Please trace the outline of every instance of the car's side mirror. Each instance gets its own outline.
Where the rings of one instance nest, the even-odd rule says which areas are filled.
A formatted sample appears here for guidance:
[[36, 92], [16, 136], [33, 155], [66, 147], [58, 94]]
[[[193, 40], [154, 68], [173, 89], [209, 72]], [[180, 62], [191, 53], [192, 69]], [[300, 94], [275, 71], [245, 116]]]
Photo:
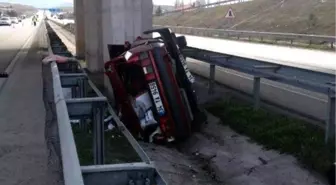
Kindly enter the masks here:
[[171, 32], [171, 34], [174, 39], [176, 43], [179, 47], [180, 49], [184, 49], [187, 45], [187, 42], [185, 36], [179, 36], [178, 38], [174, 32]]
[[178, 45], [180, 49], [184, 49], [187, 45], [187, 42], [185, 36], [178, 36], [180, 37], [176, 37], [176, 40]]

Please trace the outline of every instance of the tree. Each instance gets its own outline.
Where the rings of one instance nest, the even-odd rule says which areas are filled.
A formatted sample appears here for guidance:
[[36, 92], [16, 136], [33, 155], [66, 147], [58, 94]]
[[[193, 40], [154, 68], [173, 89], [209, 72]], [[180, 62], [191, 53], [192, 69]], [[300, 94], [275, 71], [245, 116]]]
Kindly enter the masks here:
[[157, 8], [155, 13], [157, 17], [158, 16], [161, 16], [163, 12], [161, 6], [157, 6], [159, 7]]
[[318, 21], [316, 16], [312, 13], [310, 15], [309, 13], [308, 24], [308, 28], [312, 28], [316, 26], [317, 25], [317, 21]]
[[14, 10], [9, 10], [5, 13], [9, 16], [12, 17], [17, 17], [18, 15], [18, 13]]
[[177, 9], [180, 5], [180, 4], [179, 0], [176, 0], [174, 6], [175, 4], [175, 9]]

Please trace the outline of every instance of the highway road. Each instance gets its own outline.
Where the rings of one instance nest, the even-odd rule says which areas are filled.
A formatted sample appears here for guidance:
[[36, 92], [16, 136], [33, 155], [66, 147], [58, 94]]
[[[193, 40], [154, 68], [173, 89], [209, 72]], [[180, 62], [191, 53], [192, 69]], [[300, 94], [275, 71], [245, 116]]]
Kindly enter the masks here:
[[269, 62], [278, 64], [282, 64], [312, 70], [318, 71], [331, 74], [335, 74], [336, 70], [336, 61], [335, 63], [336, 56], [336, 52], [323, 51], [290, 47], [265, 44], [250, 43], [246, 42], [226, 40], [213, 38], [201, 37], [197, 36], [185, 35], [189, 46], [222, 53], [255, 59], [259, 60], [263, 60]]
[[14, 59], [16, 55], [21, 49], [28, 40], [33, 33], [36, 27], [35, 27], [31, 24], [30, 20], [27, 19], [22, 23], [12, 26], [0, 26], [0, 72], [3, 72], [9, 66], [10, 62]]
[[53, 173], [51, 166], [47, 166], [54, 163], [49, 161], [46, 144], [50, 145], [50, 141], [45, 139], [45, 116], [46, 114], [43, 102], [43, 88], [41, 76], [41, 47], [46, 47], [47, 45], [45, 30], [25, 24], [23, 27], [12, 28], [6, 27], [0, 27], [0, 40], [1, 52], [0, 57], [1, 67], [3, 68], [10, 62], [11, 70], [5, 69], [10, 73], [9, 78], [0, 78], [0, 185], [14, 185], [18, 184], [33, 185], [60, 185], [62, 181], [59, 180], [57, 173]]

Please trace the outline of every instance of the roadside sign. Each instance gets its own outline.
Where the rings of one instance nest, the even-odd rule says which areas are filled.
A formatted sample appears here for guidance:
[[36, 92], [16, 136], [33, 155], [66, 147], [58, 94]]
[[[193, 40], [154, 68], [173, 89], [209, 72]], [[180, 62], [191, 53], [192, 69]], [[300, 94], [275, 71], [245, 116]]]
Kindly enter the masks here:
[[49, 11], [53, 13], [58, 13], [62, 11], [58, 8], [50, 8]]
[[235, 18], [234, 12], [233, 12], [232, 8], [229, 8], [229, 9], [225, 17], [226, 18]]

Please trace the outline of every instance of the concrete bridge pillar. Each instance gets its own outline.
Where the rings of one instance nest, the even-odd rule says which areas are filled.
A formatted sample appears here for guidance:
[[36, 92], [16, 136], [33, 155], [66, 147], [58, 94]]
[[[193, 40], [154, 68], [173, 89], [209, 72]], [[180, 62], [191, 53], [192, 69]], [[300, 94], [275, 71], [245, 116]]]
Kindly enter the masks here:
[[107, 61], [109, 60], [109, 56], [107, 46], [109, 44], [124, 44], [125, 41], [129, 41], [132, 42], [138, 36], [142, 36], [142, 32], [152, 28], [152, 19], [153, 5], [152, 0], [102, 0], [103, 2], [102, 12], [103, 42], [103, 50], [104, 60]]
[[101, 14], [102, 0], [83, 0], [84, 2], [84, 16], [85, 24], [84, 22], [85, 38], [85, 59], [87, 63], [87, 67], [90, 72], [95, 73], [103, 72], [104, 60], [103, 62], [102, 53], [102, 21]]
[[[92, 72], [99, 72], [103, 71], [104, 62], [109, 60], [109, 56], [107, 46], [109, 44], [122, 44], [126, 41], [132, 42], [137, 36], [141, 36], [143, 31], [147, 30], [152, 28], [152, 19], [153, 5], [152, 0], [82, 0], [75, 0], [76, 12], [76, 19], [79, 25], [76, 26], [77, 30], [78, 43], [75, 44], [79, 51], [81, 46], [81, 38], [85, 37], [85, 58], [88, 63], [87, 67]], [[80, 30], [84, 27], [85, 32], [84, 36]], [[84, 7], [81, 9], [81, 1], [83, 2]], [[84, 19], [84, 24], [80, 21]], [[83, 9], [83, 14], [80, 13], [82, 9]]]
[[84, 58], [85, 56], [85, 35], [84, 28], [85, 30], [84, 22], [85, 24], [84, 17], [84, 0], [74, 0], [74, 4], [75, 22], [75, 28], [76, 46], [76, 56], [80, 58]]
[[[153, 5], [152, 0], [75, 0], [76, 18], [81, 25], [76, 25], [78, 32], [76, 32], [78, 40], [76, 44], [79, 53], [82, 53], [80, 38], [84, 38], [85, 42], [85, 59], [87, 63], [87, 68], [93, 75], [94, 80], [97, 85], [102, 84], [106, 84], [104, 78], [104, 63], [110, 60], [107, 44], [124, 44], [125, 41], [134, 41], [137, 36], [142, 36], [142, 32], [149, 29], [152, 29], [152, 23]], [[84, 26], [85, 34], [79, 32]], [[84, 8], [81, 9], [81, 1], [83, 2]], [[84, 23], [79, 22], [84, 18]], [[83, 14], [80, 13], [83, 9]]]

